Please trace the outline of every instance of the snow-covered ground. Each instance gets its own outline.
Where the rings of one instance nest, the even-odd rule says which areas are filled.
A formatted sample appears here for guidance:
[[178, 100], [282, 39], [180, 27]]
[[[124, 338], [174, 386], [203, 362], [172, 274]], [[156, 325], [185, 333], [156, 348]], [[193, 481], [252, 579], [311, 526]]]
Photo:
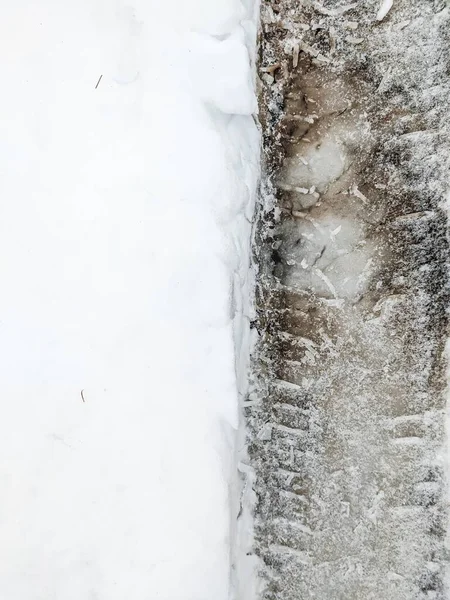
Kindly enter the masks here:
[[252, 115], [256, 109], [251, 63], [256, 29], [253, 2], [236, 0], [139, 0], [17, 1], [3, 8], [0, 29], [2, 71], [1, 118], [0, 349], [2, 414], [0, 421], [0, 598], [8, 600], [226, 600], [230, 595], [230, 534], [235, 516], [235, 432], [238, 425], [238, 389], [244, 390], [248, 332], [248, 269], [250, 226], [258, 168], [258, 136]]

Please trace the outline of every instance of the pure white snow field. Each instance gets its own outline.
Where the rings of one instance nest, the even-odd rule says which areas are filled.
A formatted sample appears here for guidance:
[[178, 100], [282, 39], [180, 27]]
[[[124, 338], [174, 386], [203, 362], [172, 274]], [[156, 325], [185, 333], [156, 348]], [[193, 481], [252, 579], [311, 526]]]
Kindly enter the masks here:
[[235, 483], [239, 396], [244, 392], [250, 316], [248, 308], [250, 227], [258, 172], [258, 135], [253, 116], [257, 108], [252, 79], [256, 24], [253, 3], [237, 0], [16, 0], [2, 5], [0, 25], [1, 63], [0, 134], [0, 363], [1, 367], [0, 472], [0, 600], [225, 600], [233, 596], [232, 557], [233, 523], [237, 514]]

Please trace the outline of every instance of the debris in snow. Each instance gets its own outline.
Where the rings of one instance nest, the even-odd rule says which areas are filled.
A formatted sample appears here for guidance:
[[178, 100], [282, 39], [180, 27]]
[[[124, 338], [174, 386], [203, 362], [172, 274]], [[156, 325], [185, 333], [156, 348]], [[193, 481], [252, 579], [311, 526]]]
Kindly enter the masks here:
[[[299, 428], [286, 426], [281, 424], [275, 423], [271, 423], [267, 425], [270, 425], [271, 429], [274, 429], [281, 432], [289, 434], [292, 436], [299, 436], [304, 438], [305, 436], [305, 430]], [[291, 439], [288, 443], [292, 443]]]
[[435, 216], [435, 212], [433, 211], [417, 211], [419, 212], [414, 212], [402, 215], [400, 215], [394, 219], [394, 222], [400, 221], [412, 221], [425, 218], [429, 218]]
[[331, 231], [332, 236], [335, 236], [341, 231], [342, 227], [340, 224], [339, 226], [335, 228], [335, 229]]
[[311, 61], [315, 64], [318, 64], [319, 66], [323, 66], [319, 64], [322, 63], [329, 63], [330, 61], [330, 59], [322, 54], [319, 53], [316, 58], [315, 58]]
[[255, 400], [243, 401], [243, 407], [246, 408], [250, 408], [261, 404], [261, 400], [259, 399]]
[[304, 533], [308, 535], [314, 535], [314, 531], [311, 528], [300, 523], [299, 522], [288, 519], [282, 518], [277, 518], [273, 520], [274, 524], [286, 525]]
[[317, 268], [312, 269], [316, 275], [324, 282], [336, 300], [338, 300], [339, 299], [335, 288], [328, 277], [321, 270]]
[[263, 441], [270, 441], [272, 437], [272, 428], [273, 428], [272, 424], [268, 423], [269, 424], [264, 425], [258, 435], [258, 438]]
[[323, 6], [318, 2], [314, 2], [313, 5], [317, 12], [323, 15], [328, 16], [338, 16], [347, 13], [358, 5], [355, 3], [349, 4], [344, 6], [333, 9], [329, 9]]
[[268, 5], [264, 8], [266, 9], [265, 20], [269, 23], [275, 24], [277, 21], [277, 17], [276, 17], [272, 8], [270, 5]]
[[95, 89], [97, 89], [100, 83], [103, 76], [103, 74], [101, 74], [99, 78], [95, 87]]
[[302, 389], [300, 385], [299, 385], [285, 380], [279, 379], [274, 379], [272, 383], [273, 385], [281, 387], [289, 390], [298, 393], [298, 391]]
[[389, 68], [384, 75], [377, 89], [378, 92], [383, 92], [387, 89], [387, 85], [386, 85], [389, 80], [390, 76], [392, 72], [392, 67], [389, 67]]
[[393, 572], [388, 572], [387, 576], [389, 580], [394, 581], [401, 581], [405, 579], [403, 576], [397, 573]]
[[373, 501], [372, 506], [368, 509], [367, 514], [367, 518], [371, 521], [376, 524], [378, 518], [379, 518], [381, 506], [383, 502], [385, 495], [384, 491], [379, 491]]
[[406, 27], [411, 23], [411, 20], [406, 20], [399, 23], [398, 22], [397, 28], [400, 30], [402, 30]]
[[303, 194], [305, 195], [310, 193], [309, 189], [301, 187], [294, 186], [287, 184], [280, 183], [276, 186], [280, 189], [284, 191], [292, 191]]
[[316, 345], [315, 343], [307, 338], [299, 337], [296, 344], [300, 344], [304, 346], [308, 349], [308, 351], [314, 358], [318, 358], [319, 357], [319, 353], [315, 350]]
[[278, 469], [278, 473], [283, 474], [281, 475], [286, 476], [286, 484], [291, 486], [292, 482], [296, 476], [296, 473], [294, 472], [283, 469]]
[[299, 45], [300, 49], [305, 53], [308, 54], [313, 57], [317, 57], [319, 55], [319, 51], [315, 49], [311, 46], [303, 42], [300, 42]]
[[349, 36], [346, 38], [349, 43], [356, 44], [354, 45], [361, 44], [364, 40], [364, 38], [358, 38], [351, 36]]
[[330, 50], [333, 54], [336, 49], [336, 31], [334, 27], [330, 27], [329, 32], [330, 46]]
[[293, 467], [295, 464], [295, 459], [294, 450], [292, 446], [290, 448], [290, 462]]
[[359, 199], [364, 203], [366, 203], [368, 202], [368, 198], [363, 194], [362, 194], [356, 185], [353, 185], [350, 189], [349, 191], [350, 195], [354, 196]]
[[362, 286], [367, 278], [368, 274], [370, 273], [371, 267], [373, 263], [373, 259], [369, 258], [364, 267], [361, 273], [358, 278], [358, 286]]
[[281, 65], [278, 61], [278, 63], [275, 63], [266, 67], [262, 67], [261, 70], [264, 73], [272, 74], [276, 71], [281, 67]]
[[382, 0], [382, 3], [379, 9], [376, 17], [377, 21], [382, 21], [387, 15], [391, 9], [393, 5], [393, 0]]
[[275, 81], [274, 77], [273, 76], [268, 74], [269, 73], [263, 73], [262, 79], [267, 83], [270, 85], [272, 85]]
[[302, 564], [307, 565], [311, 564], [311, 559], [306, 552], [292, 548], [289, 546], [280, 545], [276, 544], [271, 544], [269, 547], [270, 551], [275, 554], [285, 555], [294, 557], [296, 561]]
[[294, 45], [293, 50], [293, 68], [296, 68], [298, 64], [299, 55], [300, 47], [298, 43]]
[[293, 24], [290, 22], [282, 21], [281, 24], [282, 28], [288, 31], [293, 31]]

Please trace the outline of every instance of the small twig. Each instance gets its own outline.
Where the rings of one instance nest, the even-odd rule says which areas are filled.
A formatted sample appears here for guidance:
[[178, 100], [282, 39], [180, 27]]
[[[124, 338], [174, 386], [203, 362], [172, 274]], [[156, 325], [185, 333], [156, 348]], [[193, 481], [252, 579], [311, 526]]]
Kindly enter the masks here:
[[101, 74], [99, 78], [95, 87], [95, 89], [97, 89], [103, 76], [103, 74]]
[[84, 390], [82, 389], [80, 393], [81, 395], [82, 402], [85, 403]]
[[317, 12], [323, 15], [336, 17], [350, 11], [356, 7], [357, 3], [350, 4], [334, 9], [329, 9], [323, 6], [319, 2], [315, 1], [313, 5]]
[[363, 204], [367, 204], [368, 202], [368, 198], [361, 192], [360, 191], [356, 185], [355, 183], [349, 190], [349, 194], [357, 198], [363, 202]]

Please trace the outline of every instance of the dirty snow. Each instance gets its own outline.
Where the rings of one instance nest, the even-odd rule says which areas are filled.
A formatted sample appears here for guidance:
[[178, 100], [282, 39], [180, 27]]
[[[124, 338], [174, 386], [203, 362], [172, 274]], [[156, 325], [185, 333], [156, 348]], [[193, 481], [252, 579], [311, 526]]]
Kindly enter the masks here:
[[238, 423], [238, 391], [244, 392], [248, 335], [248, 248], [258, 164], [258, 138], [252, 115], [256, 108], [251, 73], [255, 35], [254, 6], [237, 0], [114, 1], [90, 0], [33, 3], [19, 0], [4, 9], [1, 24], [2, 65], [1, 128], [1, 249], [0, 344], [3, 411], [0, 423], [0, 461], [2, 518], [0, 524], [0, 597], [9, 600], [195, 600], [224, 600], [230, 596], [231, 539], [235, 517], [235, 434]]
[[[259, 75], [265, 165], [262, 190], [266, 200], [258, 214], [257, 342], [252, 363], [254, 382], [246, 406], [252, 480], [258, 500], [254, 512], [255, 550], [261, 560], [262, 593], [245, 599], [280, 600], [351, 598], [370, 600], [424, 600], [449, 598], [448, 545], [448, 414], [444, 349], [448, 328], [448, 212], [449, 102], [448, 52], [450, 12], [446, 0], [362, 0], [346, 6], [344, 2], [283, 0], [262, 4]], [[280, 65], [268, 79], [268, 67]]]

